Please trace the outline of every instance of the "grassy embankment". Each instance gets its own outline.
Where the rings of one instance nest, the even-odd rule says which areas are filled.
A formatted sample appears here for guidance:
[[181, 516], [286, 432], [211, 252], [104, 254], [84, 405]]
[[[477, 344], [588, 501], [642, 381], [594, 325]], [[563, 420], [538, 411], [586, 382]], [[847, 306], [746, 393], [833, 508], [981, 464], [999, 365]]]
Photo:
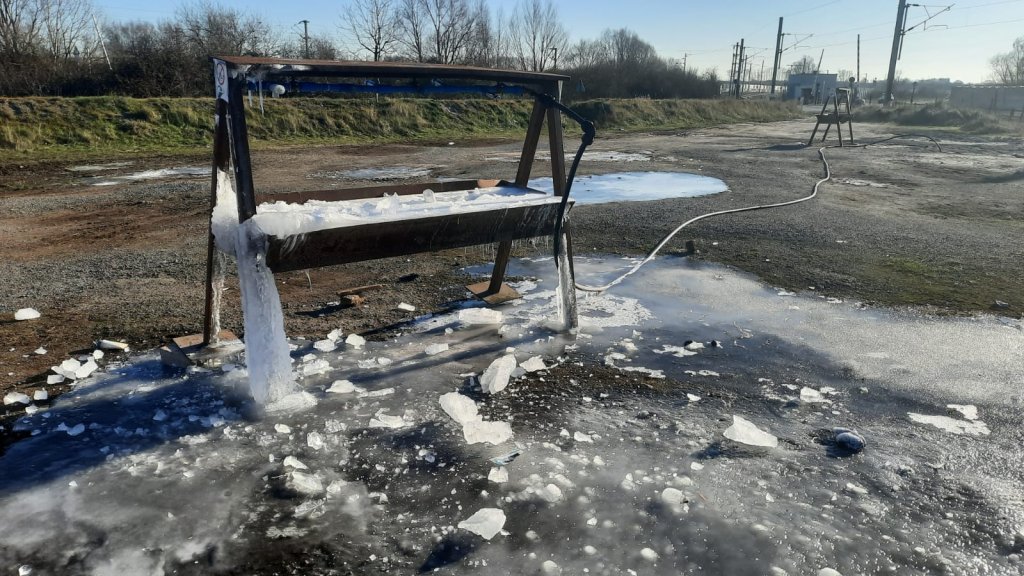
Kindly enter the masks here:
[[[0, 98], [0, 162], [133, 155], [186, 154], [207, 150], [211, 140], [213, 99], [96, 97], [92, 98]], [[521, 137], [525, 130], [531, 103], [521, 100], [336, 99], [332, 98], [265, 100], [265, 114], [250, 108], [248, 129], [256, 147], [387, 142], [425, 142], [454, 139], [478, 139], [498, 137]], [[783, 104], [720, 100], [605, 100], [582, 102], [576, 105], [583, 114], [593, 118], [599, 129], [636, 130], [692, 128], [731, 123], [781, 120], [800, 116], [797, 108]], [[569, 121], [567, 131], [575, 133], [575, 126]]]
[[943, 104], [929, 104], [922, 106], [904, 106], [889, 108], [870, 106], [859, 108], [854, 112], [854, 122], [887, 123], [924, 129], [948, 131], [952, 130], [975, 135], [1024, 133], [1024, 123], [1018, 118], [1010, 119], [1006, 115], [1000, 116], [984, 111], [952, 108]]

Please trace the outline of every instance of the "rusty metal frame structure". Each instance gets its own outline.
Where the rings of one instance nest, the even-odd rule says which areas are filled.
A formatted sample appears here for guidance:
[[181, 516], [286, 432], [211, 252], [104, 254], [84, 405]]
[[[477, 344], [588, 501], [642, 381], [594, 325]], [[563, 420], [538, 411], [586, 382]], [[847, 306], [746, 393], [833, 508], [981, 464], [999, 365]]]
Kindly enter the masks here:
[[[218, 173], [233, 173], [239, 224], [255, 216], [257, 201], [302, 203], [312, 200], [334, 201], [380, 197], [386, 193], [404, 195], [419, 194], [428, 188], [438, 192], [466, 190], [484, 186], [506, 186], [538, 193], [528, 187], [543, 127], [547, 124], [554, 197], [563, 197], [567, 186], [561, 115], [558, 105], [562, 86], [568, 77], [556, 74], [428, 64], [294, 60], [216, 55], [212, 59], [216, 97], [216, 118], [214, 130], [211, 214], [217, 202]], [[257, 194], [252, 174], [244, 97], [250, 82], [294, 84], [295, 79], [386, 79], [390, 82], [411, 81], [413, 86], [455, 81], [477, 90], [484, 84], [493, 84], [495, 91], [533, 95], [534, 102], [514, 182], [487, 179], [276, 194]], [[282, 272], [491, 243], [498, 243], [491, 280], [467, 286], [472, 293], [492, 305], [520, 297], [515, 291], [503, 282], [514, 240], [549, 235], [556, 230], [555, 222], [560, 213], [558, 202], [539, 205], [501, 208], [486, 211], [373, 223], [282, 237], [269, 236], [266, 264], [272, 272]], [[567, 216], [562, 222], [560, 249], [555, 261], [559, 271], [559, 306], [563, 330], [578, 326], [569, 228]], [[211, 220], [208, 248], [203, 345], [214, 343], [219, 328], [219, 308], [215, 303], [219, 261]], [[457, 87], [447, 86], [444, 93], [452, 93]]]
[[[840, 148], [845, 145], [842, 130], [843, 124], [847, 124], [849, 132], [849, 144], [853, 146], [854, 140], [852, 126], [852, 113], [850, 105], [850, 89], [844, 88], [837, 88], [834, 94], [825, 99], [821, 112], [816, 115], [816, 124], [808, 141], [808, 146], [812, 145], [816, 134], [821, 124], [825, 122], [826, 128], [820, 142], [824, 142], [827, 137], [832, 125], [836, 125]], [[826, 109], [832, 104], [832, 112]]]

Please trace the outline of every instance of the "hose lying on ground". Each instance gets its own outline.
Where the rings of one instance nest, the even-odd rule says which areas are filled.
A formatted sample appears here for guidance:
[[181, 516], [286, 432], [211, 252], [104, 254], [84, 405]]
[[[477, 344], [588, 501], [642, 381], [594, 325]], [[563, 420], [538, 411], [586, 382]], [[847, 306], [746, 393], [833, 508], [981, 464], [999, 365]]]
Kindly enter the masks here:
[[[825, 169], [825, 177], [820, 179], [814, 184], [810, 195], [790, 201], [723, 210], [699, 215], [681, 224], [664, 237], [646, 257], [625, 273], [608, 283], [600, 286], [590, 286], [575, 282], [576, 289], [587, 292], [603, 292], [620, 283], [626, 278], [640, 270], [644, 265], [653, 260], [662, 248], [679, 232], [691, 224], [704, 219], [723, 215], [789, 206], [808, 201], [816, 197], [821, 184], [828, 181], [832, 178], [830, 165], [823, 151], [830, 148], [840, 148], [834, 145], [819, 148], [818, 153]], [[864, 144], [843, 146], [847, 148], [864, 148], [900, 138], [925, 138], [929, 140], [941, 151], [941, 145], [929, 135], [905, 134], [890, 137]]]

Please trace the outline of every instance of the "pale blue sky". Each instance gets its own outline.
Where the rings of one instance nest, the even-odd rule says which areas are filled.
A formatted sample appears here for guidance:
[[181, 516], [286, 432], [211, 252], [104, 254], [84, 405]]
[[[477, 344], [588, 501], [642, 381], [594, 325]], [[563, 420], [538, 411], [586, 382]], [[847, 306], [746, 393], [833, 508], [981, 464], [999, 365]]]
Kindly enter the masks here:
[[[728, 73], [733, 44], [744, 37], [755, 72], [759, 71], [762, 58], [769, 69], [779, 15], [785, 17], [784, 32], [812, 36], [784, 54], [784, 65], [808, 54], [817, 59], [824, 48], [822, 68], [832, 71], [856, 68], [856, 35], [861, 33], [861, 75], [870, 79], [885, 76], [894, 28], [897, 0], [774, 0], [723, 0], [715, 2], [676, 0], [613, 1], [609, 0], [556, 0], [556, 7], [573, 40], [596, 37], [606, 28], [630, 28], [656, 47], [661, 56], [681, 59], [687, 54], [687, 67], [716, 68], [722, 77]], [[1024, 36], [1024, 0], [958, 0], [953, 8], [907, 36], [898, 70], [908, 78], [948, 77], [968, 82], [980, 82], [990, 78], [989, 61], [994, 54], [1008, 51], [1014, 39]], [[300, 19], [311, 20], [310, 32], [341, 39], [340, 14], [346, 4], [344, 0], [308, 0], [294, 3], [277, 0], [219, 0], [220, 5], [259, 13], [283, 33], [301, 35]], [[175, 5], [125, 0], [94, 0], [109, 20], [158, 20], [174, 16]], [[924, 0], [938, 3], [910, 9], [909, 24], [913, 25], [946, 6], [947, 0]], [[493, 13], [501, 8], [510, 13], [517, 0], [488, 0]], [[795, 37], [786, 36], [786, 45], [793, 43]]]

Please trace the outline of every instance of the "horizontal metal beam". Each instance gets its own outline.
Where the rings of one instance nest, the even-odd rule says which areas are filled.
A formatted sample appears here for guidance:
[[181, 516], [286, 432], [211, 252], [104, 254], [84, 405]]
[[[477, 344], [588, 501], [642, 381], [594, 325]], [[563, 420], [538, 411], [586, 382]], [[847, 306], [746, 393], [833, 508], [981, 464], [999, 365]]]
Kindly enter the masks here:
[[553, 202], [549, 204], [516, 207], [472, 213], [452, 214], [397, 221], [370, 223], [283, 237], [272, 236], [268, 238], [267, 266], [275, 273], [334, 265], [505, 241], [549, 235], [553, 233], [555, 220], [559, 210], [559, 203]]

